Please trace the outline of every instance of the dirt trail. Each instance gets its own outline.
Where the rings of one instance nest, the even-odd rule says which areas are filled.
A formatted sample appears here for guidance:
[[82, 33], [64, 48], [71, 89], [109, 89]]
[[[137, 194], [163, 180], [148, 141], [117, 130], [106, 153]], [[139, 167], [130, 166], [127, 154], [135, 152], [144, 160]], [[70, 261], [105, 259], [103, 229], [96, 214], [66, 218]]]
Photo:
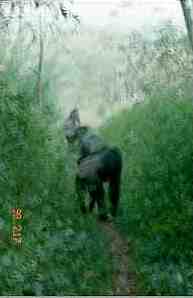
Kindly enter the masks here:
[[130, 295], [134, 295], [136, 294], [135, 289], [135, 277], [134, 272], [131, 272], [131, 265], [129, 261], [128, 252], [129, 254], [129, 249], [127, 241], [120, 234], [116, 229], [116, 227], [111, 223], [100, 223], [103, 228], [108, 235], [111, 241], [111, 250], [113, 261], [113, 295], [123, 295], [127, 296]]

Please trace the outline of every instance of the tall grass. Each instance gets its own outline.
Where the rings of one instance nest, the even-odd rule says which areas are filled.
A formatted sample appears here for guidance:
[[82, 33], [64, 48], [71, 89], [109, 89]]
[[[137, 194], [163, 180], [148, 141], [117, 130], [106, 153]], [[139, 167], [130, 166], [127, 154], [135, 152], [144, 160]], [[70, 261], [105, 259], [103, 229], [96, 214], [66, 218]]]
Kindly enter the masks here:
[[[1, 49], [1, 60], [6, 66], [7, 70], [0, 74], [0, 202], [1, 206], [0, 221], [0, 248], [1, 254], [0, 295], [45, 295], [112, 294], [112, 262], [109, 249], [109, 239], [99, 230], [94, 217], [83, 218], [80, 214], [75, 202], [74, 187], [74, 155], [68, 151], [64, 138], [62, 125], [63, 115], [78, 102], [87, 121], [88, 114], [89, 124], [94, 124], [94, 110], [100, 119], [110, 114], [114, 105], [127, 106], [132, 101], [146, 99], [144, 103], [122, 113], [108, 121], [109, 125], [104, 131], [106, 138], [120, 146], [124, 155], [124, 171], [120, 213], [118, 223], [123, 232], [135, 245], [137, 269], [140, 279], [139, 294], [192, 294], [192, 135], [192, 105], [190, 101], [192, 86], [192, 57], [182, 34], [167, 26], [155, 33], [156, 38], [150, 41], [136, 31], [126, 34], [117, 34], [110, 32], [82, 32], [77, 36], [65, 36], [65, 43], [57, 40], [53, 37], [45, 41], [45, 53], [42, 78], [43, 86], [42, 103], [41, 108], [36, 98], [37, 66], [38, 49], [36, 43], [32, 48], [10, 43], [9, 48]], [[23, 242], [21, 249], [16, 247], [10, 237], [13, 226], [11, 208], [22, 208], [24, 216], [21, 222]], [[6, 35], [5, 41], [10, 39]], [[17, 54], [15, 58], [14, 46]]]
[[[107, 243], [102, 232], [98, 231], [94, 217], [87, 220], [79, 216], [79, 210], [75, 203], [73, 162], [69, 161], [69, 155], [64, 138], [62, 126], [58, 127], [55, 120], [60, 118], [55, 106], [49, 97], [43, 97], [41, 108], [35, 97], [35, 78], [29, 75], [26, 82], [23, 75], [14, 76], [14, 72], [7, 72], [1, 77], [0, 84], [1, 89], [0, 96], [0, 172], [0, 203], [1, 207], [0, 220], [0, 247], [1, 257], [0, 280], [0, 295], [67, 295], [112, 293], [111, 272], [111, 261]], [[19, 222], [22, 227], [22, 244], [19, 248], [11, 237], [12, 231], [15, 224], [12, 220], [12, 208], [21, 208], [23, 213], [23, 219]]]
[[112, 119], [108, 127], [104, 129], [103, 133], [110, 141], [120, 146], [124, 155], [124, 172], [122, 182], [122, 191], [120, 217], [117, 222], [128, 238], [133, 240], [140, 288], [139, 294], [168, 295], [192, 295], [193, 291], [192, 281], [193, 249], [192, 251], [193, 236], [192, 232], [193, 226], [193, 170], [193, 109], [191, 95], [182, 99], [167, 91], [159, 94], [143, 104], [134, 106], [131, 110], [123, 112], [119, 116]]

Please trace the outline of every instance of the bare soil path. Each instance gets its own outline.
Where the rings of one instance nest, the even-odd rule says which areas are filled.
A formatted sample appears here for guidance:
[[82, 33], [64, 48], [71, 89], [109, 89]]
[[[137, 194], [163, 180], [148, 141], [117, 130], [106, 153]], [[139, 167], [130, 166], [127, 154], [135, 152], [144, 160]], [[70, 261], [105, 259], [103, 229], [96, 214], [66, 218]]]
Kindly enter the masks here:
[[135, 295], [136, 293], [135, 281], [136, 281], [135, 275], [131, 268], [132, 267], [129, 258], [129, 246], [126, 239], [123, 238], [123, 237], [117, 230], [113, 223], [104, 222], [100, 222], [100, 224], [107, 234], [110, 239], [111, 243], [111, 251], [113, 263], [113, 295], [124, 295], [126, 296], [131, 295]]

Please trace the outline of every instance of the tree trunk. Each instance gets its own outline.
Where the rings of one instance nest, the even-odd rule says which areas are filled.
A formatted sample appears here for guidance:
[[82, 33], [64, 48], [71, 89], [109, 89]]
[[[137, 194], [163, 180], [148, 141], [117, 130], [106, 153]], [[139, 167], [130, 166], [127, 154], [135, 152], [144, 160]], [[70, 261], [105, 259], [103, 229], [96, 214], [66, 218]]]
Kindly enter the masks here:
[[[193, 19], [192, 4], [190, 0], [180, 0], [181, 5], [183, 12], [185, 20], [185, 22], [188, 34], [188, 35], [191, 45], [193, 51]], [[193, 3], [193, 0], [192, 1]]]
[[39, 29], [40, 31], [39, 36], [40, 48], [39, 55], [38, 70], [37, 87], [37, 99], [40, 106], [41, 108], [42, 100], [42, 76], [43, 58], [44, 47], [43, 40], [42, 23], [42, 16], [40, 11], [39, 22]]

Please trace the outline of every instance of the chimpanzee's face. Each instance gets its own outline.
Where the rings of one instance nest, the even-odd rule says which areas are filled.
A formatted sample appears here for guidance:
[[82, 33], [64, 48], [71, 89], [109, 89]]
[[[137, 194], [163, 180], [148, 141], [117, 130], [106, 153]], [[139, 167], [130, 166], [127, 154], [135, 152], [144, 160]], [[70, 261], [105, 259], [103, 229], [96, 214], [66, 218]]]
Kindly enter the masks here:
[[64, 127], [64, 133], [66, 138], [68, 142], [72, 144], [76, 140], [77, 136], [77, 131], [80, 126], [80, 122], [78, 110], [75, 109], [70, 113], [69, 117], [65, 120]]
[[77, 128], [73, 127], [69, 125], [65, 125], [64, 128], [64, 133], [66, 138], [69, 144], [70, 142], [71, 144], [74, 143], [75, 139], [76, 141], [77, 135]]
[[77, 109], [73, 109], [68, 118], [66, 118], [64, 125], [64, 134], [66, 138], [68, 143], [71, 144], [75, 143], [76, 140], [81, 139], [81, 137], [87, 133], [88, 129], [88, 127], [86, 126], [82, 126], [80, 123], [79, 113]]

